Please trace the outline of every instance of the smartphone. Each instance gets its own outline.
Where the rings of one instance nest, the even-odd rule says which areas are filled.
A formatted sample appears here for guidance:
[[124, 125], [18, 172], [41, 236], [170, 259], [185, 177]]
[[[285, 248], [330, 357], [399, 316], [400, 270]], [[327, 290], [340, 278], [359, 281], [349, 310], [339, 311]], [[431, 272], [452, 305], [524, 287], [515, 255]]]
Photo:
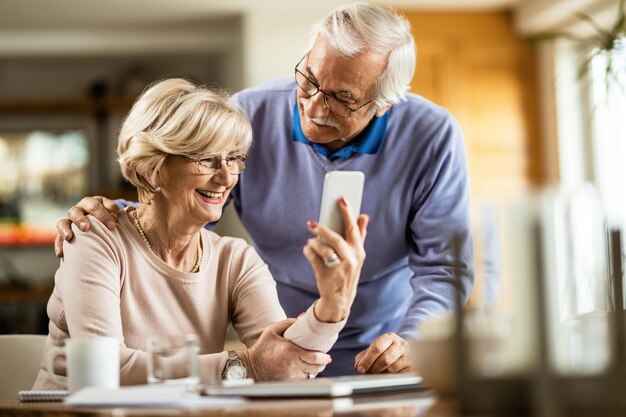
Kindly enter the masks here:
[[325, 175], [322, 196], [320, 212], [319, 223], [344, 236], [344, 222], [338, 205], [339, 199], [343, 196], [348, 202], [352, 212], [355, 218], [359, 215], [361, 206], [364, 183], [364, 173], [359, 171], [330, 171]]

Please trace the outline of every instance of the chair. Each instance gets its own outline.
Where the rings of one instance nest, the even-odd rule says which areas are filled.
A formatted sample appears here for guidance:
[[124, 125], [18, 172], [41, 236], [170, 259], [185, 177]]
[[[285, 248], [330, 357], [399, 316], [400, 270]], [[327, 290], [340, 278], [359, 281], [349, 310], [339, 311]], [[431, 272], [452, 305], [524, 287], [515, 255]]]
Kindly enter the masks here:
[[28, 335], [24, 334], [20, 335], [0, 335], [0, 400], [18, 400], [18, 391], [31, 389], [33, 384], [40, 369], [44, 345], [47, 337], [46, 335]]

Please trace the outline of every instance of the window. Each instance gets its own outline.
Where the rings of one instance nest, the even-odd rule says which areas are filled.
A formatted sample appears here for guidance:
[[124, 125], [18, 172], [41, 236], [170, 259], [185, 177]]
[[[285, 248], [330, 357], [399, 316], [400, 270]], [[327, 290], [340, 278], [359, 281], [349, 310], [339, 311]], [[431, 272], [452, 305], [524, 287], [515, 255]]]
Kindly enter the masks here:
[[553, 235], [553, 253], [546, 257], [552, 269], [547, 275], [547, 285], [549, 297], [552, 360], [559, 372], [596, 373], [611, 365], [610, 335], [611, 329], [608, 314], [610, 307], [610, 284], [608, 277], [605, 219], [612, 228], [626, 226], [626, 187], [623, 180], [626, 176], [626, 130], [623, 126], [626, 121], [626, 51], [622, 46], [612, 58], [613, 73], [607, 74], [608, 55], [593, 50], [581, 43], [563, 41], [556, 45], [555, 84], [561, 183], [559, 188], [561, 195], [554, 200], [553, 225], [547, 225]]
[[55, 225], [57, 220], [65, 215], [70, 206], [89, 191], [89, 142], [85, 131], [66, 129], [58, 130], [48, 129], [0, 131], [0, 209], [0, 244], [32, 244], [51, 243], [56, 233]]
[[609, 58], [606, 53], [597, 54], [590, 63], [590, 71], [591, 87], [590, 91], [591, 109], [591, 127], [593, 140], [594, 166], [594, 171], [596, 182], [602, 196], [610, 226], [625, 228], [626, 224], [626, 184], [624, 180], [626, 176], [626, 115], [626, 39], [623, 39], [620, 45], [615, 51], [611, 61], [612, 72], [608, 73], [607, 68]]

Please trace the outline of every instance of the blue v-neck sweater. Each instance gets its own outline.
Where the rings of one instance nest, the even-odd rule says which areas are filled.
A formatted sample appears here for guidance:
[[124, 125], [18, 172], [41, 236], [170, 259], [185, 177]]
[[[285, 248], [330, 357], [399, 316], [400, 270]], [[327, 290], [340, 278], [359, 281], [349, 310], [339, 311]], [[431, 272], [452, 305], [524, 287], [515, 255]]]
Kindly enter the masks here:
[[236, 209], [256, 248], [269, 267], [276, 281], [280, 301], [288, 316], [293, 317], [304, 311], [318, 296], [313, 272], [301, 249], [311, 235], [306, 226], [306, 220], [318, 220], [323, 181], [326, 173], [333, 170], [355, 170], [364, 172], [366, 178], [361, 212], [371, 215], [365, 247], [367, 254], [356, 296], [348, 321], [331, 353], [334, 362], [325, 370], [327, 375], [354, 373], [354, 356], [384, 332], [395, 332], [406, 338], [416, 335], [416, 325], [426, 317], [454, 307], [454, 256], [452, 248], [453, 235], [459, 236], [461, 245], [460, 273], [463, 284], [463, 296], [467, 298], [473, 283], [473, 260], [469, 215], [469, 188], [466, 158], [462, 134], [456, 122], [446, 110], [414, 94], [407, 94], [407, 101], [391, 106], [381, 140], [369, 138], [361, 143], [377, 145], [340, 157], [317, 150], [307, 141], [298, 138], [299, 126], [294, 126], [296, 99], [295, 84], [292, 77], [275, 80], [239, 93], [232, 98], [245, 110], [253, 125], [254, 141], [249, 153], [247, 166], [232, 194]]

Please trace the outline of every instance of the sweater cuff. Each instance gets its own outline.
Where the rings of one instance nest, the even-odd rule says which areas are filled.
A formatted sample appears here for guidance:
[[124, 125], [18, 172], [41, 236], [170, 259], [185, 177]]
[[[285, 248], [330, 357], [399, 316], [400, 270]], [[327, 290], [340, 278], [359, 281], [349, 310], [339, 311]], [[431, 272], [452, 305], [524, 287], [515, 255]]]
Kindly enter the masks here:
[[222, 373], [228, 357], [228, 352], [220, 352], [222, 353], [200, 355], [198, 359], [199, 363], [200, 380], [202, 384], [214, 384], [222, 382]]
[[339, 332], [343, 329], [347, 321], [347, 317], [341, 321], [334, 323], [327, 323], [319, 321], [316, 317], [314, 311], [314, 304], [307, 309], [305, 314], [300, 316], [284, 333], [285, 338], [295, 344], [306, 349], [324, 352], [328, 352], [337, 340]]

